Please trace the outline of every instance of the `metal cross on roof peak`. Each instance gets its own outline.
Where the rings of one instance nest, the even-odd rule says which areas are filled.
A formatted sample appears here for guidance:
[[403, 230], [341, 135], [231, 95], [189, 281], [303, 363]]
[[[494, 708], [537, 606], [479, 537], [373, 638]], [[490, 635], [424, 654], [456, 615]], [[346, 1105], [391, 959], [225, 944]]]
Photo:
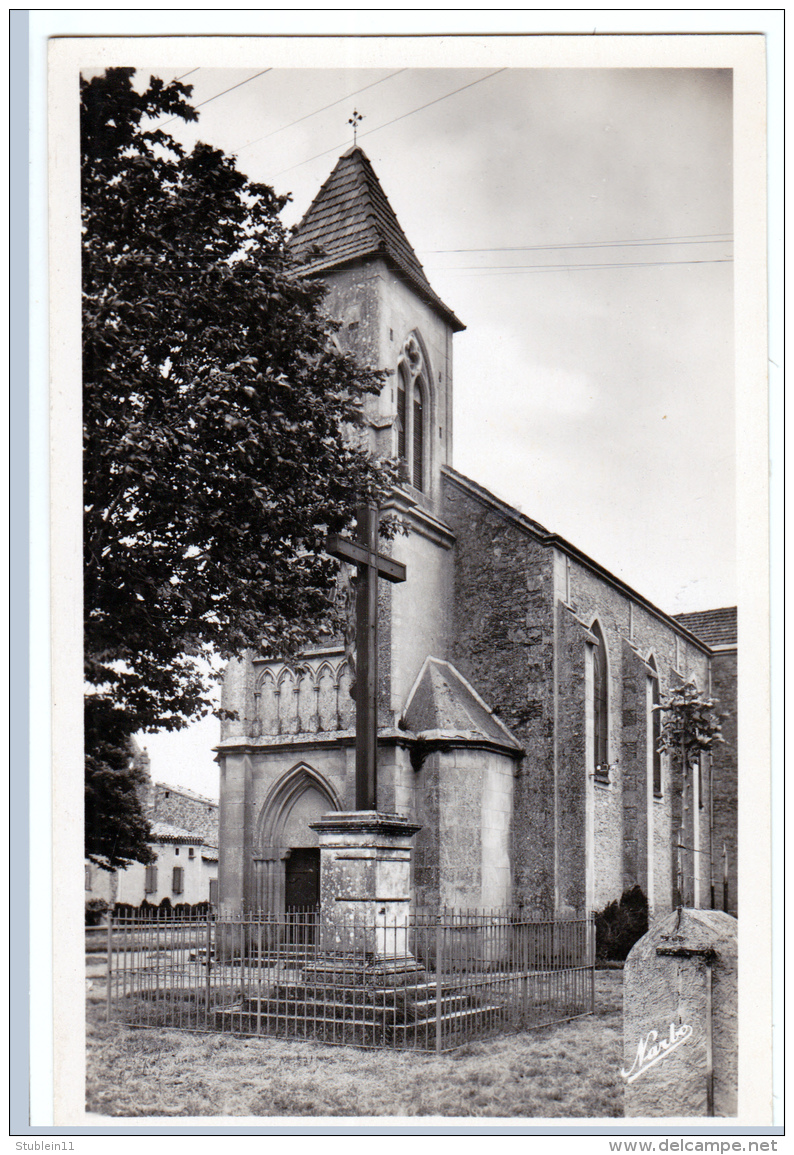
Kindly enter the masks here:
[[354, 110], [353, 115], [348, 119], [348, 123], [353, 126], [354, 140], [353, 145], [355, 148], [357, 141], [357, 127], [359, 122], [363, 119], [363, 115]]

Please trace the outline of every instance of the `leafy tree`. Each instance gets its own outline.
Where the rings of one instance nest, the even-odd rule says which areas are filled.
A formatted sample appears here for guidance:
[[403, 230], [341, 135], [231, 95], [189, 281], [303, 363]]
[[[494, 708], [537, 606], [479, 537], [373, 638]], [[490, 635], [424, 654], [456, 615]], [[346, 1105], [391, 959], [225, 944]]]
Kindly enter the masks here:
[[[346, 529], [362, 497], [382, 497], [391, 478], [390, 467], [369, 457], [359, 435], [364, 397], [382, 387], [382, 374], [365, 370], [333, 342], [335, 326], [322, 314], [323, 285], [298, 275], [279, 214], [287, 199], [239, 174], [230, 158], [201, 143], [188, 153], [155, 122], [159, 116], [196, 120], [188, 86], [153, 79], [141, 94], [132, 85], [134, 69], [118, 68], [81, 83], [81, 169], [83, 265], [84, 570], [88, 853], [96, 852], [95, 834], [109, 827], [119, 839], [122, 823], [132, 823], [134, 791], [109, 789], [108, 773], [128, 783], [127, 738], [139, 731], [180, 728], [210, 709], [209, 664], [251, 648], [291, 653], [320, 636], [332, 616], [336, 564], [322, 552], [326, 532]], [[133, 821], [127, 857], [146, 855], [145, 840]]]
[[716, 708], [716, 700], [702, 695], [694, 684], [687, 683], [671, 690], [666, 701], [654, 707], [663, 714], [660, 735], [659, 752], [666, 752], [685, 769], [694, 766], [701, 753], [711, 750], [714, 744], [723, 742], [721, 731], [721, 716]]
[[[724, 742], [721, 732], [721, 715], [717, 710], [717, 701], [702, 694], [692, 682], [670, 689], [667, 701], [653, 707], [661, 712], [662, 718], [658, 750], [669, 754], [671, 758], [681, 768], [683, 788], [686, 792], [688, 779], [687, 772], [697, 768], [698, 779], [700, 774], [700, 755], [711, 750], [715, 744]], [[681, 860], [681, 849], [679, 847], [675, 903], [680, 906], [684, 901], [684, 885]]]

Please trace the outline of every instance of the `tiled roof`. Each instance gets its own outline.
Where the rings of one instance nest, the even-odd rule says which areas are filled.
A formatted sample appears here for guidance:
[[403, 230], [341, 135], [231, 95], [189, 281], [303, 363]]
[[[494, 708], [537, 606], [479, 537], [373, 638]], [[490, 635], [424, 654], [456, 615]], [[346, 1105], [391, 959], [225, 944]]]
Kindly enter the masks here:
[[219, 804], [218, 799], [212, 799], [181, 786], [175, 786], [168, 783], [158, 781], [154, 784], [157, 789], [169, 794], [177, 795], [218, 808]]
[[181, 843], [191, 842], [201, 845], [205, 840], [200, 833], [190, 831], [165, 822], [156, 821], [151, 823], [152, 834], [155, 841]]
[[[355, 146], [341, 157], [297, 227], [290, 244], [291, 252], [300, 259], [305, 259], [304, 272], [319, 273], [368, 257], [380, 256], [405, 278], [423, 299], [445, 318], [455, 331], [466, 328], [433, 290], [415, 253], [407, 239], [367, 157], [361, 148]], [[322, 256], [308, 256], [314, 246], [322, 249]]]
[[737, 644], [737, 607], [725, 607], [717, 609], [679, 614], [675, 615], [675, 620], [710, 646], [729, 646]]
[[519, 743], [503, 723], [498, 719], [465, 679], [450, 663], [428, 656], [409, 695], [400, 727], [424, 737], [464, 738], [468, 740], [485, 740], [520, 750]]

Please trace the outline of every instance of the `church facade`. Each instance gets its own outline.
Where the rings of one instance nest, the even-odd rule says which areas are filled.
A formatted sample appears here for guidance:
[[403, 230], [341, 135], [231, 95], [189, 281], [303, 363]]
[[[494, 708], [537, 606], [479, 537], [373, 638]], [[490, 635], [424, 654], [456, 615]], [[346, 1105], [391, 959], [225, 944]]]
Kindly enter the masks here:
[[[362, 149], [354, 147], [341, 158], [299, 225], [293, 244], [312, 273], [328, 283], [327, 309], [340, 323], [338, 340], [371, 366], [391, 370], [380, 395], [369, 399], [367, 415], [372, 452], [400, 458], [403, 477], [384, 513], [398, 515], [409, 531], [380, 546], [407, 567], [407, 581], [379, 589], [378, 809], [420, 823], [412, 854], [412, 898], [418, 907], [503, 908], [519, 904], [538, 913], [574, 914], [597, 909], [638, 883], [655, 913], [670, 909], [678, 890], [692, 905], [707, 905], [713, 860], [710, 775], [702, 767], [687, 783], [656, 750], [660, 715], [653, 708], [672, 686], [688, 681], [709, 692], [714, 651], [688, 624], [667, 615], [577, 549], [455, 470], [452, 464], [452, 345], [463, 325], [432, 289]], [[223, 723], [217, 757], [220, 768], [220, 908], [286, 910], [315, 904], [319, 894], [319, 849], [311, 824], [326, 813], [355, 809], [354, 706], [343, 645], [308, 651], [294, 668], [250, 654], [228, 666], [222, 704], [237, 717]]]

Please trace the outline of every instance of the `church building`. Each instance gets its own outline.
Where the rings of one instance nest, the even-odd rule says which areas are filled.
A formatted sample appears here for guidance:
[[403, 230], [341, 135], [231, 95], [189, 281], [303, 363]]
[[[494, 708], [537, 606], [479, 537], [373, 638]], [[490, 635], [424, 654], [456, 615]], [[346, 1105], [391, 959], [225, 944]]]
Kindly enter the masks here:
[[[498, 498], [453, 467], [453, 339], [465, 326], [432, 289], [363, 150], [355, 146], [341, 157], [299, 225], [292, 243], [310, 275], [321, 275], [328, 285], [326, 308], [341, 326], [336, 339], [366, 364], [391, 371], [381, 392], [367, 400], [371, 451], [402, 460], [402, 481], [384, 512], [401, 518], [409, 531], [380, 546], [408, 570], [404, 584], [379, 583], [377, 809], [420, 824], [412, 848], [412, 899], [418, 907], [501, 908], [519, 905], [536, 913], [579, 914], [600, 908], [637, 883], [655, 914], [671, 909], [678, 890], [689, 905], [709, 905], [709, 888], [721, 860], [711, 820], [711, 775], [707, 757], [689, 782], [657, 750], [660, 716], [653, 708], [671, 687], [689, 681], [710, 692], [714, 651], [689, 620], [672, 618], [571, 544]], [[250, 654], [228, 666], [222, 703], [237, 719], [223, 722], [217, 756], [220, 768], [220, 909], [267, 909], [278, 913], [318, 902], [319, 849], [312, 823], [330, 812], [355, 810], [354, 705], [342, 643], [309, 650], [295, 668]]]

